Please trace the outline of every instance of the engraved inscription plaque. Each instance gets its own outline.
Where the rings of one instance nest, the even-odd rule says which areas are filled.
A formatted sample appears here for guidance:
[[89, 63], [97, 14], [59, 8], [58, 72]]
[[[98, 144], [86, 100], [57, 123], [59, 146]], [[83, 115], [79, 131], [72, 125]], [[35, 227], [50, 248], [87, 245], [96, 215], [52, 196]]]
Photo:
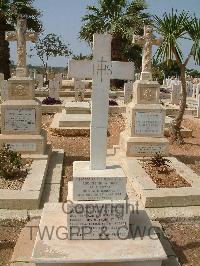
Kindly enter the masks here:
[[12, 131], [21, 131], [30, 132], [35, 130], [36, 126], [36, 110], [33, 108], [28, 108], [26, 109], [6, 109], [5, 112], [5, 130]]
[[135, 134], [162, 134], [163, 122], [163, 117], [161, 113], [149, 112], [136, 112], [135, 119]]
[[9, 145], [10, 149], [17, 152], [24, 151], [28, 151], [32, 152], [36, 151], [37, 147], [36, 143], [29, 143], [25, 142], [27, 143], [6, 143], [6, 145]]

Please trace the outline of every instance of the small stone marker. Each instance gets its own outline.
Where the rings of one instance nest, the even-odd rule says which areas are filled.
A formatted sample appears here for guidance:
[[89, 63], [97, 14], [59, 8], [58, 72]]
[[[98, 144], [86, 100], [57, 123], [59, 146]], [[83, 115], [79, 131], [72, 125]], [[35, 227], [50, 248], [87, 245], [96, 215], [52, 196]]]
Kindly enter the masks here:
[[131, 82], [127, 82], [129, 83], [125, 83], [124, 86], [124, 104], [127, 104], [131, 102], [133, 93], [133, 83]]
[[38, 88], [42, 88], [44, 83], [44, 78], [42, 74], [37, 74], [36, 72], [35, 78], [37, 85]]
[[68, 76], [72, 78], [73, 77], [80, 79], [91, 78], [93, 79], [92, 90], [92, 113], [90, 147], [90, 155], [91, 169], [94, 170], [105, 169], [106, 167], [107, 136], [108, 119], [109, 99], [110, 79], [132, 80], [134, 76], [134, 64], [131, 62], [123, 62], [111, 61], [111, 42], [112, 36], [108, 34], [105, 35], [101, 34], [94, 34], [93, 45], [93, 61], [87, 60], [78, 61], [74, 60], [69, 60], [69, 69]]
[[187, 95], [188, 97], [192, 97], [193, 91], [193, 83], [190, 81], [189, 81], [185, 84], [187, 84]]
[[181, 91], [181, 86], [176, 84], [174, 84], [172, 85], [171, 100], [171, 104], [178, 105], [179, 105], [180, 101]]
[[79, 102], [83, 102], [84, 100], [84, 98], [86, 87], [87, 84], [83, 81], [82, 80], [74, 79], [74, 83], [75, 97], [75, 101]]
[[55, 80], [50, 80], [49, 83], [49, 97], [53, 98], [57, 100], [59, 99], [59, 92], [60, 86], [60, 82], [54, 79]]
[[2, 101], [6, 101], [8, 98], [8, 81], [7, 80], [3, 80], [1, 83], [1, 99]]

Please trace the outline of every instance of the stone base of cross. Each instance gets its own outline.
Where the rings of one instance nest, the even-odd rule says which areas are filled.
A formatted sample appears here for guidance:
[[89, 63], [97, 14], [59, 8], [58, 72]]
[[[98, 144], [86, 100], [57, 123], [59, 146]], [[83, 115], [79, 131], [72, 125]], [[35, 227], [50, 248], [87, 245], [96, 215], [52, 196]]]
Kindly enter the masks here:
[[108, 34], [94, 34], [93, 39], [93, 60], [80, 60], [82, 61], [74, 60], [69, 60], [69, 68], [68, 77], [81, 79], [90, 78], [93, 80], [92, 89], [92, 102], [91, 109], [92, 113], [90, 141], [90, 166], [92, 170], [102, 170], [106, 168], [107, 140], [108, 117], [109, 99], [110, 79], [129, 80], [133, 80], [134, 76], [134, 66], [133, 62], [125, 62], [111, 61], [111, 46], [112, 36]]

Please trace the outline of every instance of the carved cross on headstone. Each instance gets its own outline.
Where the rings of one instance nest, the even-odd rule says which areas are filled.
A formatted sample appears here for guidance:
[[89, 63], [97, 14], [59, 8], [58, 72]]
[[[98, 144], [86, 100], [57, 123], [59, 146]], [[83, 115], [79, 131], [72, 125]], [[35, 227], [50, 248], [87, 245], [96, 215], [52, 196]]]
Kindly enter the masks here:
[[15, 32], [7, 32], [6, 35], [6, 40], [11, 41], [17, 41], [17, 65], [16, 76], [21, 77], [25, 77], [27, 76], [26, 59], [26, 42], [28, 41], [35, 42], [37, 39], [38, 35], [37, 33], [29, 32], [25, 31], [27, 30], [27, 23], [26, 19], [18, 19], [17, 23], [16, 30]]
[[147, 25], [145, 26], [144, 27], [144, 36], [140, 36], [136, 35], [133, 36], [133, 42], [134, 44], [138, 44], [143, 46], [142, 68], [141, 78], [139, 79], [144, 80], [152, 80], [152, 65], [151, 67], [152, 61], [152, 49], [153, 45], [157, 45], [158, 46], [160, 45], [162, 40], [160, 39], [154, 39], [153, 36], [153, 29], [151, 26]]
[[110, 80], [113, 79], [128, 80], [132, 80], [134, 76], [134, 66], [133, 62], [123, 62], [111, 61], [111, 44], [112, 36], [108, 34], [94, 34], [93, 39], [93, 60], [70, 60], [69, 63], [68, 77], [81, 79], [88, 78], [93, 78], [92, 89], [92, 117], [90, 131], [91, 129], [90, 140], [90, 165], [92, 170], [102, 170], [106, 168], [107, 137], [108, 117], [109, 102], [109, 98]]

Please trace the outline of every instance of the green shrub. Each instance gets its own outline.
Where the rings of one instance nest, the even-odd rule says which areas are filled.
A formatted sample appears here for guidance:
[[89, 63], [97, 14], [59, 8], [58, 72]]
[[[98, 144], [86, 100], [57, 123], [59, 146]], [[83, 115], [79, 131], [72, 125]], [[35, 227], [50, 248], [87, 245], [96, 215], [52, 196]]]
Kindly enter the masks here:
[[4, 147], [0, 149], [0, 176], [1, 176], [7, 179], [12, 179], [17, 177], [20, 173], [21, 172], [28, 171], [25, 169], [25, 165], [22, 158], [20, 154], [16, 152], [11, 150], [9, 147], [9, 145], [5, 146], [2, 146]]

